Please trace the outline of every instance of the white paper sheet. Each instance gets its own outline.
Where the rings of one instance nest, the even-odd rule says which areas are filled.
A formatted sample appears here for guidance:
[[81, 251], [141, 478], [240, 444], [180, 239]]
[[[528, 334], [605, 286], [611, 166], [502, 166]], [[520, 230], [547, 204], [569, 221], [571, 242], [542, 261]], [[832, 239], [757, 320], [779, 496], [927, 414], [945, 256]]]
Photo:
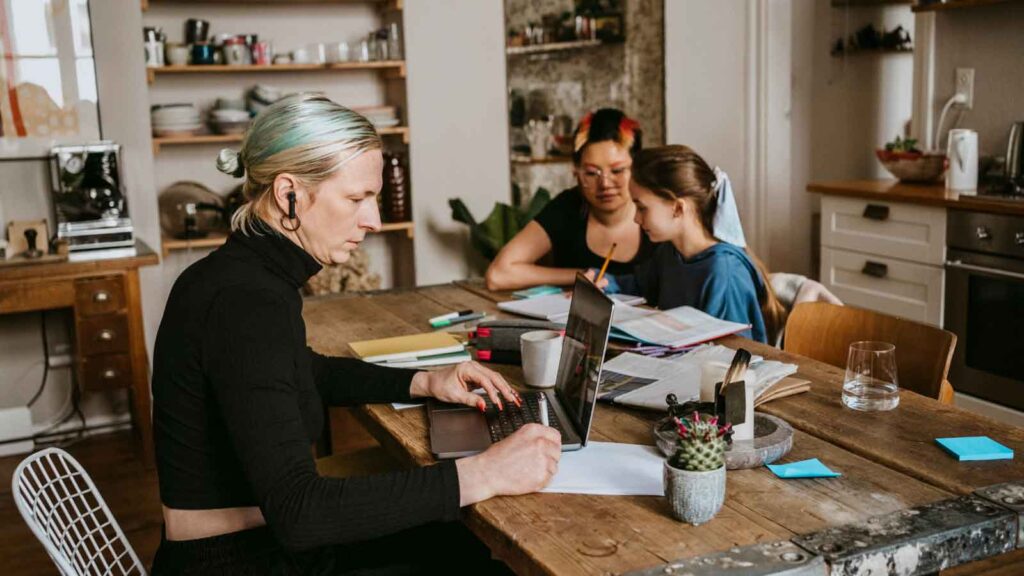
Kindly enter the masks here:
[[577, 451], [563, 453], [559, 465], [559, 469], [552, 481], [542, 492], [602, 495], [644, 495], [663, 496], [663, 465], [664, 459], [654, 446], [598, 442], [589, 442], [587, 446]]

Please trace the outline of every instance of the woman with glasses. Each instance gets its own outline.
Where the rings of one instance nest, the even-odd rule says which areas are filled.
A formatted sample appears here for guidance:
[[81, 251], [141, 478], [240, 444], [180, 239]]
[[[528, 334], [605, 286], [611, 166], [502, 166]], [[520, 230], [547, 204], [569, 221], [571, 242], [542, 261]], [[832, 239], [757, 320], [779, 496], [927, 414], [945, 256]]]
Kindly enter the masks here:
[[[634, 219], [635, 209], [628, 191], [633, 157], [641, 149], [641, 131], [638, 123], [617, 109], [605, 108], [586, 115], [575, 130], [573, 161], [578, 186], [564, 191], [556, 197], [501, 250], [486, 272], [487, 286], [493, 290], [508, 290], [540, 285], [572, 285], [577, 271], [601, 267], [605, 257], [614, 244], [615, 250], [607, 271], [612, 274], [631, 274], [634, 266], [648, 259], [653, 246]], [[551, 267], [537, 263], [550, 253]]]

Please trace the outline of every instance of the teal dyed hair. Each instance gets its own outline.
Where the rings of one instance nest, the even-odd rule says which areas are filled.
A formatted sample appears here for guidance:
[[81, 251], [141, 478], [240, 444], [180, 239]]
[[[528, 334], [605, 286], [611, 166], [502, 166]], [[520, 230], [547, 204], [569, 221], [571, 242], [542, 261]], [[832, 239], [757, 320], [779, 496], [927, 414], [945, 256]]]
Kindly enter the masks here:
[[281, 99], [258, 114], [247, 132], [239, 152], [223, 150], [216, 163], [222, 172], [246, 178], [242, 190], [248, 202], [237, 210], [231, 221], [232, 228], [248, 233], [253, 232], [256, 219], [270, 220], [277, 209], [270, 192], [277, 176], [284, 173], [292, 174], [306, 186], [313, 188], [330, 177], [344, 165], [364, 152], [382, 147], [380, 137], [371, 123], [363, 116], [322, 96], [309, 94], [297, 94]]

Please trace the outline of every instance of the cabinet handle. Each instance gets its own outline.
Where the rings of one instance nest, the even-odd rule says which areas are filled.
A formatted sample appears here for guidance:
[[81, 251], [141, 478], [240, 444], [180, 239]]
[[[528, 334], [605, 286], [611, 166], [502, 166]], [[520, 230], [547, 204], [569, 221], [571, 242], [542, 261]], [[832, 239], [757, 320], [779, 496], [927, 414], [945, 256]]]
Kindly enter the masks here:
[[94, 292], [93, 301], [96, 303], [107, 303], [110, 299], [110, 294], [106, 291], [101, 291]]
[[116, 378], [118, 374], [116, 370], [111, 368], [108, 368], [102, 372], [102, 377], [107, 380], [110, 380]]
[[97, 334], [97, 339], [104, 342], [109, 342], [113, 340], [115, 335], [114, 331], [109, 329], [103, 329]]
[[877, 278], [883, 278], [887, 276], [888, 268], [886, 264], [872, 261], [866, 261], [862, 270], [863, 274]]
[[884, 221], [889, 218], [890, 210], [889, 206], [873, 204], [867, 204], [864, 210], [863, 215], [864, 218], [880, 221]]

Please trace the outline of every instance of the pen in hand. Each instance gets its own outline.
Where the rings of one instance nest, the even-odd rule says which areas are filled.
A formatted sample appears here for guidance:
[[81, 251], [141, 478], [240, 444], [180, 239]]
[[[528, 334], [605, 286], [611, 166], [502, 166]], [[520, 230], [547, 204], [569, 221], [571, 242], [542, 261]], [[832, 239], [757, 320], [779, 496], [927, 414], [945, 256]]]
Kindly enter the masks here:
[[538, 404], [538, 409], [540, 413], [540, 423], [545, 426], [549, 426], [549, 420], [547, 406], [547, 399], [544, 394], [540, 394]]

